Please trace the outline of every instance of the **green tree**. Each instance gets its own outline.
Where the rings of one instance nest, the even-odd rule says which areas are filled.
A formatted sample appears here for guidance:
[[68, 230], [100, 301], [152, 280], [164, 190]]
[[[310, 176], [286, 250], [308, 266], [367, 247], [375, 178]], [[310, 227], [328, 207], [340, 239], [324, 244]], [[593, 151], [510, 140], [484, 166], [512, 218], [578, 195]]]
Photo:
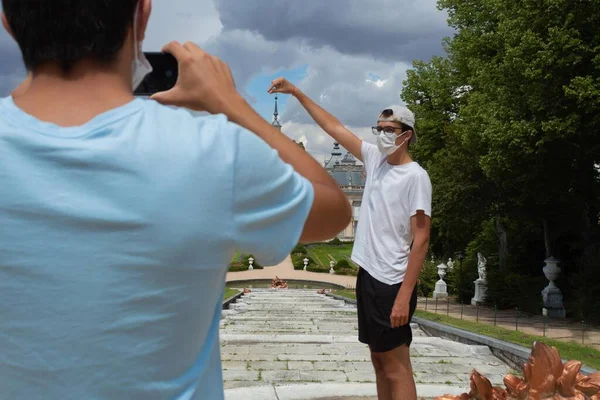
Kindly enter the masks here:
[[[540, 277], [543, 257], [552, 254], [561, 258], [567, 274], [578, 271], [579, 276], [590, 276], [581, 270], [590, 267], [590, 258], [581, 261], [584, 254], [599, 238], [598, 212], [600, 207], [600, 88], [600, 0], [440, 0], [438, 6], [448, 12], [450, 25], [456, 30], [455, 36], [445, 41], [447, 57], [433, 59], [428, 62], [415, 62], [408, 76], [402, 97], [416, 112], [419, 143], [414, 150], [415, 156], [430, 172], [434, 186], [433, 247], [449, 254], [480, 237], [483, 227], [494, 226], [496, 238], [495, 267], [502, 271], [509, 271]], [[600, 263], [596, 260], [591, 262], [598, 268]]]

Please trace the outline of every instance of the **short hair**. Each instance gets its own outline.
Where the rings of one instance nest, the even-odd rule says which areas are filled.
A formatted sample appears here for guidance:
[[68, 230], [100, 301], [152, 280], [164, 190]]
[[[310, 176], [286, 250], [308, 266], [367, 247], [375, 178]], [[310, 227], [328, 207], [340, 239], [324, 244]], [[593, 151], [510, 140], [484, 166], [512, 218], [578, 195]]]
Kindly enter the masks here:
[[122, 49], [129, 29], [132, 24], [138, 0], [2, 0], [3, 10], [9, 25], [21, 50], [26, 69], [33, 70], [46, 63], [57, 63], [65, 74], [69, 72], [77, 62], [88, 59], [101, 64], [109, 64], [116, 60], [118, 52]]

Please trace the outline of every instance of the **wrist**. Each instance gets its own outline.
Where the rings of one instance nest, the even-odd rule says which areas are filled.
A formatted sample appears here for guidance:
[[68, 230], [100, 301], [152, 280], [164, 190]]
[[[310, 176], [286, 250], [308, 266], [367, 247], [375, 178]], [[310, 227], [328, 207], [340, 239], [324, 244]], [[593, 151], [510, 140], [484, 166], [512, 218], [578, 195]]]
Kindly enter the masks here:
[[240, 94], [236, 93], [235, 95], [231, 96], [224, 100], [221, 112], [231, 121], [238, 124], [243, 117], [248, 115], [248, 112], [254, 112], [254, 110]]
[[402, 286], [398, 293], [396, 297], [396, 301], [405, 302], [407, 302], [411, 300], [413, 290], [406, 290], [410, 288], [405, 288], [405, 286]]

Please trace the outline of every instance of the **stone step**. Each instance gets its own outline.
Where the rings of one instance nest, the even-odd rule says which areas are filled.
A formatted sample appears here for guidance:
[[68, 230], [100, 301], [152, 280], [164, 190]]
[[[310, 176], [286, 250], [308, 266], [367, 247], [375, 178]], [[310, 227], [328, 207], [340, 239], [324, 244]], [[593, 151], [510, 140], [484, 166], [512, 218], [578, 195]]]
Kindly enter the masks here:
[[245, 295], [240, 297], [237, 301], [286, 301], [290, 302], [292, 301], [301, 303], [306, 302], [320, 302], [341, 301], [332, 297], [324, 296], [300, 296], [296, 297], [286, 296], [249, 296]]
[[[357, 340], [357, 319], [356, 306], [318, 294], [313, 290], [267, 290], [255, 290], [244, 296], [222, 313], [220, 335], [224, 382], [228, 399], [238, 398], [233, 393], [242, 394], [244, 398], [265, 400], [274, 399], [321, 399], [349, 394], [356, 396], [363, 394], [371, 396], [375, 395], [375, 377], [368, 348]], [[484, 374], [495, 384], [500, 384], [509, 368], [492, 355], [487, 347], [465, 345], [440, 338], [428, 337], [413, 323], [413, 343], [411, 347], [412, 363], [416, 382], [422, 396], [431, 398], [447, 393], [456, 394], [469, 389], [469, 373], [475, 368]], [[306, 397], [310, 387], [316, 397]], [[329, 392], [333, 386], [337, 391]], [[297, 389], [288, 392], [292, 386]]]
[[227, 318], [232, 321], [249, 324], [249, 325], [258, 324], [265, 324], [269, 322], [286, 323], [306, 323], [333, 322], [337, 322], [341, 323], [350, 322], [356, 322], [356, 314], [342, 315], [334, 315], [330, 316], [326, 315], [319, 316], [309, 315], [306, 316], [306, 320], [302, 320], [298, 319], [298, 315], [290, 316], [283, 315], [275, 320], [271, 320], [262, 316], [257, 316], [253, 314], [245, 313], [232, 313], [227, 315]]
[[264, 289], [254, 288], [256, 289], [251, 289], [251, 293], [244, 294], [244, 297], [260, 297], [264, 298], [269, 297], [293, 297], [297, 298], [304, 297], [318, 297], [322, 298], [327, 297], [326, 295], [317, 293], [317, 290], [306, 290], [302, 289], [284, 290], [278, 290]]
[[273, 311], [276, 312], [289, 312], [306, 313], [313, 312], [328, 313], [345, 312], [347, 313], [356, 312], [356, 308], [337, 307], [333, 307], [330, 305], [319, 305], [311, 306], [313, 305], [293, 306], [288, 306], [276, 304], [255, 305], [239, 304], [234, 303], [230, 305], [230, 310], [258, 311], [258, 312], [262, 311], [269, 312]]
[[[336, 383], [332, 382], [327, 384], [311, 383], [304, 383], [277, 385], [247, 385], [240, 381], [238, 387], [231, 387], [225, 391], [225, 400], [237, 400], [241, 398], [248, 400], [377, 400], [376, 386], [371, 383]], [[417, 391], [419, 398], [428, 400], [437, 397], [440, 393], [456, 395], [469, 390], [468, 386], [437, 384], [417, 384]]]
[[[245, 371], [241, 373], [231, 372], [225, 374], [225, 381], [245, 379], [243, 375], [250, 375], [263, 371], [272, 371], [262, 376], [262, 380], [277, 384], [280, 380], [297, 381], [308, 381], [316, 379], [322, 382], [335, 381], [358, 382], [374, 382], [375, 377], [368, 352], [364, 345], [356, 343], [327, 343], [315, 344], [303, 343], [285, 344], [269, 342], [261, 345], [250, 346], [240, 343], [222, 347], [223, 369], [230, 371]], [[447, 353], [442, 355], [427, 345], [430, 341], [416, 337], [411, 352], [416, 382], [431, 383], [467, 383], [468, 375], [474, 367], [487, 376], [496, 384], [501, 383], [507, 367], [498, 362], [491, 362], [484, 352], [470, 351], [465, 344], [460, 356]], [[286, 372], [278, 375], [276, 371]], [[346, 375], [343, 379], [341, 372]]]
[[319, 302], [338, 301], [340, 300], [331, 297], [325, 296], [298, 296], [300, 297], [284, 296], [243, 296], [238, 299], [241, 301], [271, 301], [275, 300], [284, 301], [288, 301], [315, 302]]

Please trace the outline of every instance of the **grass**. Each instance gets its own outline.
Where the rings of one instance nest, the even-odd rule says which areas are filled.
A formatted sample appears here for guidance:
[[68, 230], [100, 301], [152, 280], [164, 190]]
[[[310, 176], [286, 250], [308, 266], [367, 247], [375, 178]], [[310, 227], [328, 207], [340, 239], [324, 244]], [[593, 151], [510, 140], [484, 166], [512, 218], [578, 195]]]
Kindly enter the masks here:
[[307, 251], [306, 255], [298, 253], [292, 255], [292, 260], [296, 269], [303, 269], [303, 260], [305, 256], [311, 260], [306, 269], [311, 272], [329, 273], [330, 267], [330, 261], [335, 261], [337, 263], [343, 260], [347, 262], [348, 266], [334, 266], [337, 275], [347, 275], [356, 276], [358, 272], [358, 267], [350, 260], [353, 244], [347, 243], [342, 245], [320, 244], [315, 244], [306, 247]]
[[241, 255], [241, 253], [237, 251], [233, 254], [235, 255], [232, 257], [231, 263], [236, 262], [240, 259]]
[[534, 342], [543, 342], [548, 345], [553, 346], [557, 348], [562, 358], [570, 360], [579, 360], [585, 365], [595, 369], [600, 369], [600, 351], [591, 347], [586, 346], [572, 342], [565, 342], [528, 334], [499, 327], [487, 324], [474, 322], [432, 313], [421, 310], [416, 310], [415, 315], [419, 317], [446, 325], [483, 335], [530, 348]]
[[224, 293], [223, 301], [224, 301], [237, 294], [240, 291], [231, 288], [227, 288], [226, 286]]
[[[235, 252], [232, 259], [231, 263], [229, 265], [228, 272], [236, 272], [247, 271], [249, 267], [249, 264], [248, 260], [251, 255], [243, 254], [239, 252]], [[262, 269], [264, 268], [255, 258], [253, 264], [254, 269]]]
[[352, 266], [357, 267], [351, 262], [350, 258], [352, 251], [353, 244], [345, 244], [337, 246], [326, 244], [320, 244], [308, 247], [309, 253], [320, 265], [329, 269], [329, 263], [332, 259], [337, 262], [345, 258]]

